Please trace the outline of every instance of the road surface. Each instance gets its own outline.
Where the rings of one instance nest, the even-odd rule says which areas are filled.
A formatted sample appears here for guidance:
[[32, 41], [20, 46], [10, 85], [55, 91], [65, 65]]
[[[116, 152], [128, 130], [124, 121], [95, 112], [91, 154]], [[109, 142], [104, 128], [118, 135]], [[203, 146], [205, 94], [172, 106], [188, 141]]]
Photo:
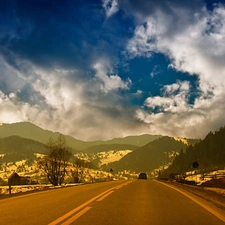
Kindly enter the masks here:
[[215, 208], [205, 201], [185, 192], [182, 193], [161, 183], [150, 180], [137, 180], [133, 181], [116, 181], [84, 185], [47, 191], [33, 193], [0, 200], [0, 225], [56, 225], [60, 224], [67, 225], [71, 224], [82, 225], [148, 225], [220, 225], [225, 224], [225, 213]]

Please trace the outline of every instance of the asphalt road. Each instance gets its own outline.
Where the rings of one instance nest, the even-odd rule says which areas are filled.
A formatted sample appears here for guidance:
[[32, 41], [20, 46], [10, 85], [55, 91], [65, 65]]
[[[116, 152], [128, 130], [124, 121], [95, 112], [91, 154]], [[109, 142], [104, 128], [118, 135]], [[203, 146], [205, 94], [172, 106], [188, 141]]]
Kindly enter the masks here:
[[34, 193], [0, 200], [0, 225], [28, 225], [56, 225], [61, 224], [66, 225], [70, 224], [79, 225], [145, 225], [203, 225], [220, 225], [225, 224], [225, 215], [223, 211], [218, 210], [207, 202], [185, 192], [182, 193], [158, 182], [147, 180], [137, 180], [135, 181], [117, 181], [85, 185], [48, 191]]

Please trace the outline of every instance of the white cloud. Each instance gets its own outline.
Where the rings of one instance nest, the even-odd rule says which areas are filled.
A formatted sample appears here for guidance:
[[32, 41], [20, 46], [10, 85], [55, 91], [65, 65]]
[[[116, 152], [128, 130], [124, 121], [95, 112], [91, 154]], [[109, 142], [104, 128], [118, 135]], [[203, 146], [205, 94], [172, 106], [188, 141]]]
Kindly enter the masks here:
[[[225, 8], [221, 6], [220, 8], [216, 8], [211, 13], [203, 9], [199, 14], [195, 14], [195, 23], [188, 24], [179, 31], [175, 30], [174, 35], [168, 35], [168, 33], [172, 33], [174, 24], [171, 24], [169, 19], [160, 12], [155, 13], [153, 17], [146, 18], [144, 25], [141, 25], [136, 28], [134, 37], [129, 42], [127, 46], [127, 50], [133, 57], [138, 56], [148, 56], [152, 54], [152, 52], [160, 52], [165, 54], [171, 58], [173, 67], [178, 70], [192, 74], [197, 74], [200, 76], [202, 84], [214, 85], [218, 85], [219, 80], [224, 76], [225, 70], [224, 62], [225, 56]], [[213, 75], [215, 79], [211, 79]]]
[[[142, 98], [146, 94], [140, 90], [128, 96], [119, 94], [120, 90], [129, 91], [132, 84], [131, 79], [123, 80], [112, 68], [111, 63], [107, 60], [97, 59], [90, 69], [95, 70], [82, 72], [78, 69], [70, 70], [64, 68], [44, 69], [16, 56], [12, 56], [15, 60], [15, 68], [10, 66], [0, 57], [0, 65], [1, 69], [0, 80], [0, 122], [30, 121], [44, 128], [72, 135], [79, 139], [86, 140], [107, 139], [134, 134], [153, 133], [175, 136], [203, 137], [209, 130], [213, 130], [223, 125], [225, 118], [225, 107], [224, 103], [225, 95], [225, 10], [222, 5], [218, 5], [212, 11], [208, 11], [204, 8], [192, 14], [184, 8], [179, 8], [174, 5], [168, 5], [172, 1], [162, 1], [168, 3], [165, 11], [161, 10], [157, 1], [145, 1], [140, 5], [136, 1], [132, 1], [134, 11], [139, 6], [138, 12], [133, 14], [138, 20], [134, 35], [127, 45], [127, 54], [131, 57], [147, 56], [151, 57], [153, 52], [161, 53], [169, 57], [171, 61], [171, 67], [179, 71], [199, 75], [199, 90], [197, 90], [201, 95], [195, 100], [194, 104], [189, 104], [190, 83], [181, 81], [163, 87], [159, 96], [147, 97], [142, 109], [127, 103], [130, 98]], [[119, 5], [126, 4], [130, 1], [104, 0], [103, 5], [107, 19], [119, 11]], [[154, 76], [159, 72], [156, 67], [150, 75]], [[152, 110], [158, 113], [148, 113]], [[85, 73], [90, 73], [87, 77]]]
[[[13, 74], [15, 80], [20, 79], [21, 85], [15, 88], [13, 83], [9, 82], [7, 84], [8, 88], [14, 90], [7, 95], [0, 90], [0, 123], [9, 123], [23, 121], [29, 121], [45, 129], [56, 131], [73, 136], [78, 139], [84, 140], [109, 139], [116, 137], [143, 132], [143, 123], [135, 119], [133, 114], [135, 110], [128, 107], [124, 107], [125, 100], [117, 93], [119, 89], [127, 90], [131, 84], [130, 80], [124, 81], [117, 75], [107, 75], [108, 73], [112, 74], [112, 70], [109, 63], [104, 64], [100, 61], [94, 65], [95, 70], [94, 77], [86, 79], [81, 72], [76, 70], [52, 69], [47, 70], [39, 68], [27, 61], [22, 61], [18, 59], [18, 65], [23, 65], [22, 67], [16, 66], [17, 69], [8, 66], [1, 75], [9, 74]], [[36, 96], [37, 100], [35, 104], [31, 101], [27, 100], [27, 96], [18, 97], [23, 87], [22, 83], [28, 83], [32, 87], [28, 95]], [[3, 59], [0, 60], [3, 64]]]
[[101, 82], [101, 88], [104, 92], [108, 92], [113, 90], [124, 89], [129, 89], [129, 87], [131, 84], [131, 80], [129, 79], [126, 81], [122, 81], [122, 80], [119, 76], [115, 74], [111, 75], [107, 75], [107, 73], [112, 72], [112, 70], [109, 65], [110, 64], [105, 61], [103, 62], [99, 62], [95, 63], [93, 67], [96, 71], [95, 77]]
[[145, 106], [154, 110], [158, 108], [159, 111], [161, 112], [180, 113], [188, 111], [190, 106], [188, 106], [188, 101], [189, 83], [187, 82], [180, 82], [178, 83], [164, 86], [162, 90], [165, 96], [162, 97], [158, 96], [152, 97], [148, 97], [145, 102]]
[[13, 123], [23, 121], [31, 121], [40, 120], [48, 118], [49, 120], [49, 115], [47, 111], [46, 110], [42, 110], [37, 106], [32, 106], [25, 102], [19, 101], [17, 100], [19, 99], [13, 99], [17, 95], [14, 93], [12, 93], [8, 96], [4, 94], [4, 93], [0, 91], [0, 113], [1, 123]]
[[103, 6], [105, 10], [107, 18], [108, 18], [114, 14], [119, 10], [118, 5], [118, 0], [103, 0]]
[[151, 73], [150, 74], [150, 75], [152, 78], [159, 74], [160, 74], [159, 66], [154, 66], [154, 67]]
[[[145, 106], [155, 109], [159, 106], [160, 113], [156, 114], [141, 110], [136, 111], [138, 118], [147, 123], [151, 124], [152, 129], [164, 133], [169, 132], [172, 136], [174, 132], [182, 133], [193, 137], [196, 134], [203, 137], [204, 131], [212, 130], [224, 125], [224, 111], [225, 107], [223, 99], [225, 99], [225, 30], [225, 7], [222, 5], [217, 5], [211, 12], [204, 8], [199, 12], [194, 14], [192, 20], [188, 20], [182, 24], [183, 17], [189, 13], [184, 10], [180, 11], [173, 7], [169, 8], [177, 15], [177, 20], [174, 24], [174, 19], [171, 15], [159, 10], [152, 14], [143, 18], [142, 24], [137, 26], [133, 38], [127, 43], [127, 51], [130, 57], [137, 57], [141, 56], [150, 57], [153, 52], [157, 52], [162, 53], [168, 56], [172, 62], [170, 66], [179, 71], [186, 72], [192, 75], [196, 73], [199, 77], [199, 90], [201, 94], [195, 101], [193, 105], [188, 104], [189, 87], [188, 83], [181, 84], [180, 82], [164, 87], [160, 96], [146, 98]], [[159, 125], [161, 123], [167, 124], [165, 126]]]
[[138, 97], [142, 95], [143, 93], [143, 91], [141, 90], [137, 90], [137, 92], [133, 94], [133, 95]]
[[167, 93], [168, 95], [172, 94], [177, 91], [181, 92], [180, 93], [180, 94], [185, 95], [187, 95], [189, 91], [190, 87], [190, 85], [188, 81], [182, 81], [184, 82], [178, 81], [176, 81], [178, 82], [170, 85], [166, 85], [162, 88], [166, 95]]

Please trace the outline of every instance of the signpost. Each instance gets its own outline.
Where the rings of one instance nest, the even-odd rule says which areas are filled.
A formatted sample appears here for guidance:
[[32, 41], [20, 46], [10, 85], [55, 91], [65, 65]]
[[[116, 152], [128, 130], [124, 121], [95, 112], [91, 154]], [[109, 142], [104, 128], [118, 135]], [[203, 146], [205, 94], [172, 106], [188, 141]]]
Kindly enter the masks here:
[[[193, 165], [192, 163], [193, 168], [197, 169], [199, 166], [199, 164], [196, 160], [194, 163], [193, 161]], [[196, 184], [197, 182], [197, 173], [195, 169], [196, 179]]]
[[192, 166], [194, 167], [192, 168], [196, 168], [195, 169], [199, 167], [199, 163], [195, 161], [196, 162], [193, 162]]

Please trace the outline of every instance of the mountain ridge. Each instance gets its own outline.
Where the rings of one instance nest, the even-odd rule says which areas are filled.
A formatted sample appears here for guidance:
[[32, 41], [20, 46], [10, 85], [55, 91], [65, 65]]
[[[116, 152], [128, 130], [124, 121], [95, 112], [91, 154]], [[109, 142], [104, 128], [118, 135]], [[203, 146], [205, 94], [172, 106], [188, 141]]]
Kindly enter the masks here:
[[35, 158], [35, 154], [39, 153], [40, 154], [44, 154], [46, 150], [46, 148], [44, 144], [30, 139], [19, 137], [21, 136], [8, 136], [10, 137], [1, 138], [0, 141], [0, 152], [1, 156], [0, 159], [0, 163], [9, 162], [14, 162], [18, 161], [23, 160], [33, 161], [36, 157]]
[[[47, 143], [50, 137], [54, 139], [58, 137], [60, 133], [58, 132], [54, 132], [49, 130], [45, 130], [36, 125], [29, 122], [18, 122], [20, 123], [5, 124], [1, 124], [0, 129], [0, 138], [4, 138], [10, 136], [16, 135], [21, 137], [34, 140], [42, 143], [45, 144]], [[83, 141], [76, 139], [71, 136], [67, 135], [64, 135], [68, 146], [69, 146], [75, 150], [81, 150], [88, 148], [92, 146], [107, 144], [128, 144], [140, 146], [147, 144], [147, 143], [156, 139], [160, 137], [162, 135], [155, 135], [143, 134], [145, 135], [134, 136], [130, 136], [122, 138], [115, 138], [111, 140], [105, 141], [90, 141], [92, 142]]]
[[[125, 156], [117, 162], [111, 163], [105, 166], [106, 169], [112, 168], [116, 170], [116, 171], [129, 170], [137, 172], [149, 172], [161, 166], [166, 164], [171, 163], [176, 154], [179, 154], [179, 152], [187, 147], [183, 140], [178, 140], [172, 137], [169, 137], [165, 136], [150, 142], [144, 146], [139, 147]], [[192, 144], [193, 140], [192, 138], [190, 144]]]

